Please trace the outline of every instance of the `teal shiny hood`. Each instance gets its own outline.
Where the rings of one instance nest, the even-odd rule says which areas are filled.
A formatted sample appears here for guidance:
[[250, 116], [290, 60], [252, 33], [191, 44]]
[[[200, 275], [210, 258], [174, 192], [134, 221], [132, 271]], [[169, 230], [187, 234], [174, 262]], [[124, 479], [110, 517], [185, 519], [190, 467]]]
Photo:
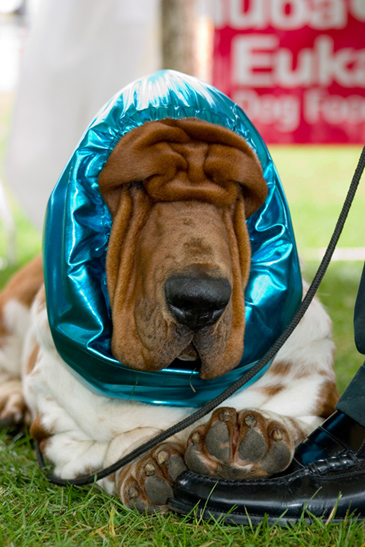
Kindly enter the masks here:
[[[302, 284], [294, 236], [287, 204], [277, 172], [265, 144], [242, 110], [225, 95], [213, 87], [194, 78], [172, 71], [160, 71], [135, 81], [113, 97], [101, 110], [86, 131], [51, 195], [47, 210], [44, 232], [44, 269], [49, 322], [56, 347], [60, 355], [74, 373], [88, 388], [101, 395], [150, 403], [193, 407], [200, 406], [220, 393], [254, 365], [284, 330], [300, 302], [302, 294]], [[106, 284], [105, 263], [112, 219], [98, 188], [98, 177], [114, 147], [123, 135], [146, 122], [168, 118], [178, 118], [195, 117], [228, 128], [243, 137], [256, 153], [261, 163], [268, 188], [268, 196], [264, 204], [247, 221], [252, 250], [252, 261], [250, 277], [245, 293], [246, 311], [245, 349], [240, 363], [235, 369], [216, 379], [202, 380], [197, 372], [187, 368], [178, 359], [164, 370], [153, 372], [137, 371], [115, 360], [110, 349], [112, 327], [110, 307]]]

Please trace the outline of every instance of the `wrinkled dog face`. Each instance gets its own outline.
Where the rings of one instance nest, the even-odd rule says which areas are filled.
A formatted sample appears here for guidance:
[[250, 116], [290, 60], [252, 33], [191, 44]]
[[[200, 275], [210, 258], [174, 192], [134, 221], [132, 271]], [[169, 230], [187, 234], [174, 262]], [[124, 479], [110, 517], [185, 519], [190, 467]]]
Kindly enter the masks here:
[[192, 118], [177, 120], [166, 120], [147, 123], [124, 136], [114, 149], [99, 178], [100, 189], [113, 217], [113, 225], [107, 253], [107, 279], [113, 317], [112, 352], [117, 359], [135, 369], [158, 370], [169, 366], [176, 357], [198, 361], [202, 379], [214, 378], [232, 369], [239, 363], [243, 351], [244, 325], [244, 291], [250, 270], [250, 243], [245, 221], [264, 201], [267, 191], [260, 164], [243, 138], [223, 127]]

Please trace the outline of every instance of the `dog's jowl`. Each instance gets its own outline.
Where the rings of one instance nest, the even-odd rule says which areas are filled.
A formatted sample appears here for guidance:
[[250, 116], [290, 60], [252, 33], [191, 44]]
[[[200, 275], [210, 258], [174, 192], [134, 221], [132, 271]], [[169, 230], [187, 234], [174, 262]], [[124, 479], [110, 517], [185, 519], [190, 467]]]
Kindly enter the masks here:
[[[133, 84], [126, 90], [96, 118], [66, 171], [51, 197], [47, 215], [44, 259], [37, 258], [16, 275], [0, 295], [0, 422], [6, 426], [26, 420], [45, 457], [54, 465], [54, 474], [70, 479], [101, 470], [187, 415], [210, 397], [206, 385], [216, 390], [261, 356], [266, 340], [269, 346], [283, 316], [298, 304], [298, 289], [285, 291], [292, 281], [278, 278], [280, 260], [287, 260], [289, 247], [278, 243], [282, 229], [274, 217], [278, 214], [272, 180], [277, 177], [264, 144], [238, 107], [212, 87], [168, 70]], [[232, 396], [210, 416], [99, 483], [111, 494], [119, 496], [125, 505], [144, 511], [166, 511], [176, 477], [186, 468], [205, 475], [234, 480], [268, 476], [283, 471], [290, 463], [295, 446], [334, 409], [337, 398], [333, 365], [331, 322], [316, 299], [299, 325], [262, 376]], [[185, 391], [169, 383], [176, 377], [186, 384]], [[63, 226], [63, 235], [51, 230], [53, 225]], [[253, 316], [261, 327], [255, 330]], [[260, 260], [265, 253], [265, 267]]]

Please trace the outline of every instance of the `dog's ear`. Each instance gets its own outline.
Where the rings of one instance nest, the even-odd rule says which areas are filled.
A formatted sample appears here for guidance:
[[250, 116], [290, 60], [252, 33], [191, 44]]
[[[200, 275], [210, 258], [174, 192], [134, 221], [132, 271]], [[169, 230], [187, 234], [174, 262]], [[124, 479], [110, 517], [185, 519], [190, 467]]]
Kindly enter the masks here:
[[202, 120], [188, 118], [180, 120], [169, 119], [147, 123], [133, 130], [121, 138], [112, 152], [99, 177], [99, 188], [114, 218], [118, 209], [122, 187], [128, 184], [142, 182], [145, 190], [154, 201], [173, 201], [197, 199], [210, 202], [222, 207], [232, 204], [241, 191], [244, 198], [246, 219], [263, 204], [267, 194], [267, 187], [259, 160], [243, 138], [226, 128]]

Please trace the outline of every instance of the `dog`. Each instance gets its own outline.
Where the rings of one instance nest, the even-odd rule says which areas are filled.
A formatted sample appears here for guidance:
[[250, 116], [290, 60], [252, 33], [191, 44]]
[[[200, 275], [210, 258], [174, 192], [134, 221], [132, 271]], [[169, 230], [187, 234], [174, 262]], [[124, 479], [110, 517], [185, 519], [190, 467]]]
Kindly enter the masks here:
[[[225, 376], [239, 365], [244, 349], [245, 319], [245, 290], [250, 276], [251, 246], [246, 220], [262, 206], [267, 196], [267, 185], [258, 156], [240, 134], [218, 124], [188, 116], [180, 119], [167, 118], [145, 122], [122, 136], [113, 149], [98, 178], [100, 192], [109, 210], [112, 221], [105, 266], [112, 325], [111, 350], [114, 358], [133, 370], [159, 372], [177, 359], [195, 364], [201, 379], [207, 381]], [[290, 463], [296, 446], [333, 411], [338, 397], [333, 366], [334, 347], [331, 337], [331, 321], [319, 301], [314, 299], [299, 325], [279, 352], [266, 372], [256, 381], [233, 395], [207, 418], [171, 438], [137, 460], [98, 482], [109, 494], [119, 496], [124, 505], [142, 512], [167, 511], [176, 478], [186, 469], [214, 477], [235, 480], [257, 477], [264, 478], [284, 470]], [[51, 332], [41, 257], [37, 257], [14, 276], [0, 295], [0, 419], [3, 426], [27, 422], [33, 437], [59, 477], [70, 479], [93, 473], [113, 463], [146, 441], [193, 412], [193, 407], [151, 404], [96, 393], [82, 382], [60, 355]]]

